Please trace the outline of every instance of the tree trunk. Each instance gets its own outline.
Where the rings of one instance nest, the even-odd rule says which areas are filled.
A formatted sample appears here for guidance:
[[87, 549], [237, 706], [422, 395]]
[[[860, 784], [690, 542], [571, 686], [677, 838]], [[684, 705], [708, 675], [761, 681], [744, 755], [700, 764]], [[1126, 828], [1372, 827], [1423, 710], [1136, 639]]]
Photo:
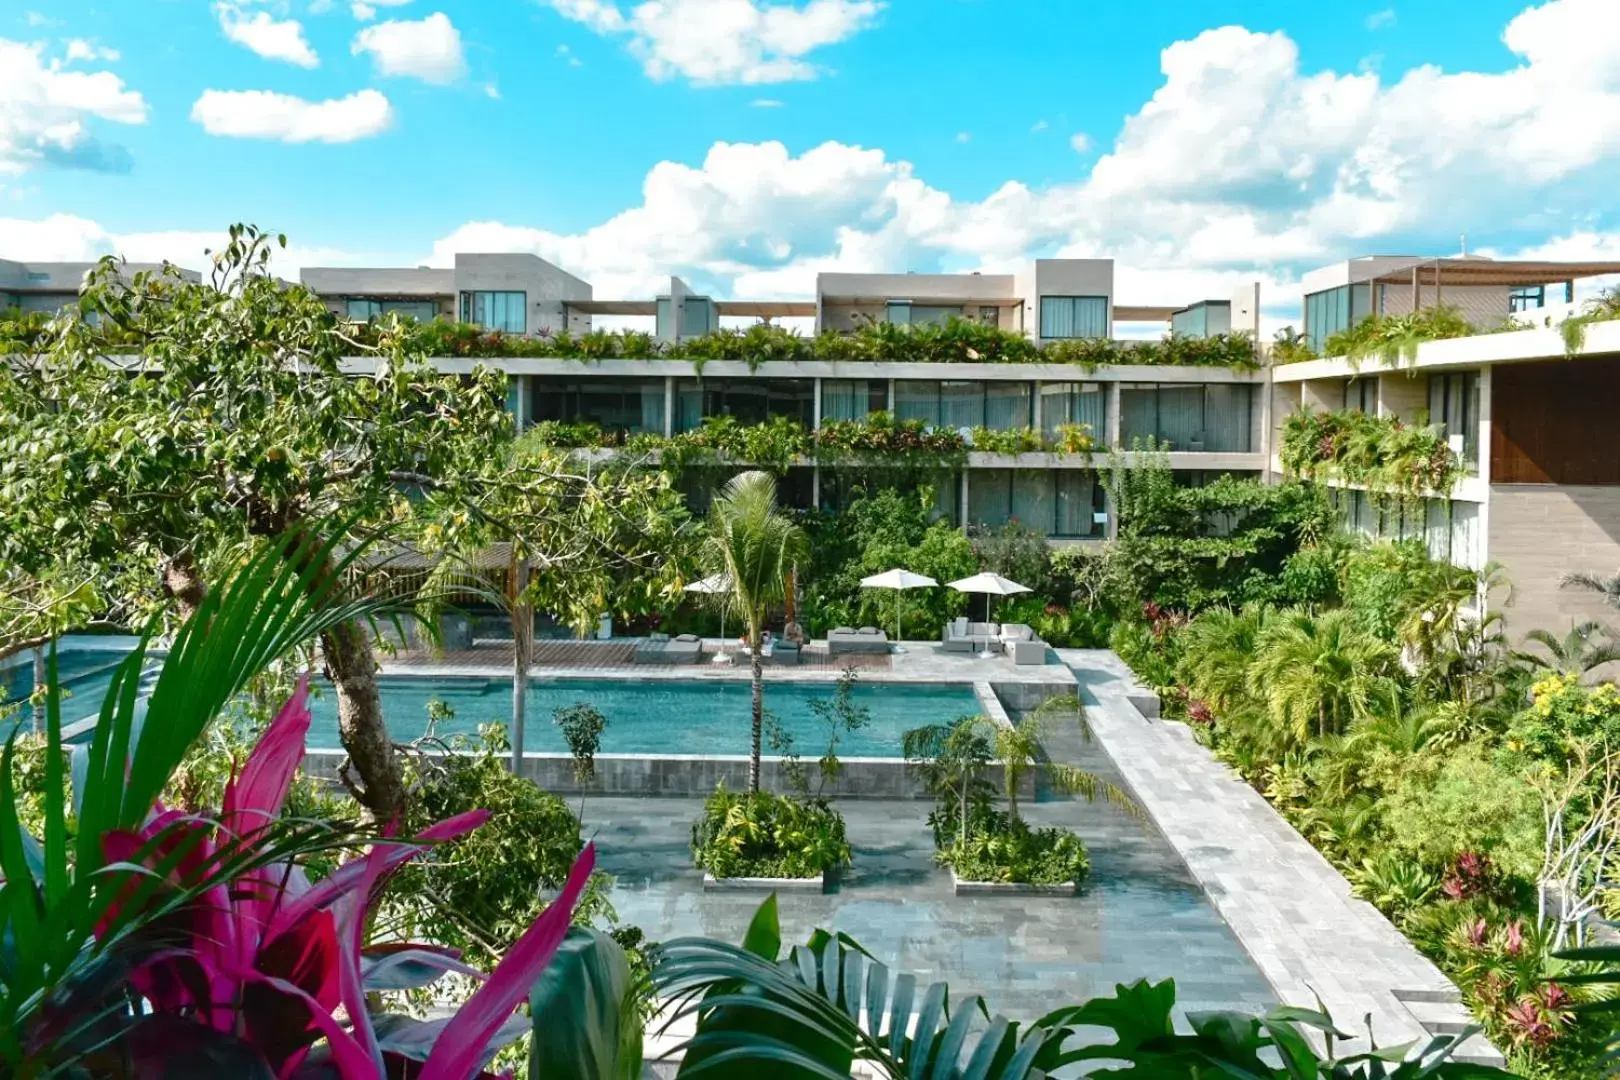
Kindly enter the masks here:
[[532, 655], [534, 617], [532, 608], [525, 598], [530, 578], [530, 562], [526, 559], [519, 559], [513, 565], [511, 606], [514, 647], [514, 675], [512, 701], [511, 772], [521, 777], [525, 738], [527, 678]]
[[164, 592], [176, 601], [178, 619], [184, 623], [197, 611], [206, 595], [206, 586], [192, 553], [187, 550], [167, 560], [162, 567], [162, 585]]
[[752, 686], [752, 739], [748, 781], [750, 794], [757, 794], [760, 788], [761, 750], [763, 715], [763, 662], [760, 635], [751, 631], [749, 645], [750, 651]]
[[377, 670], [367, 633], [353, 620], [332, 628], [321, 636], [326, 675], [335, 688], [340, 738], [365, 787], [354, 795], [378, 822], [392, 822], [402, 813], [406, 800], [401, 766], [383, 719], [377, 680]]
[[47, 704], [40, 691], [48, 680], [49, 676], [44, 647], [38, 646], [33, 649], [33, 684], [35, 701], [32, 707], [34, 725], [36, 733], [44, 735], [47, 727]]

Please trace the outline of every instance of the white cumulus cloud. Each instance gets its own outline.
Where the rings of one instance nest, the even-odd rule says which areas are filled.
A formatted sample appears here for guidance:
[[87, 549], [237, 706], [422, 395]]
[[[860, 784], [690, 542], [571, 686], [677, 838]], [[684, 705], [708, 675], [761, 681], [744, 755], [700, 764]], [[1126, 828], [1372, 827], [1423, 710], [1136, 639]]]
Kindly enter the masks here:
[[[109, 71], [66, 70], [61, 60], [47, 58], [43, 45], [0, 39], [0, 176], [19, 175], [40, 164], [124, 172], [130, 165], [129, 153], [120, 146], [103, 142], [92, 133], [91, 120], [98, 119], [124, 124], [144, 124], [149, 108], [140, 92], [127, 88], [121, 78]], [[89, 59], [75, 56], [71, 42], [67, 50], [69, 60]]]
[[816, 78], [823, 70], [807, 58], [813, 51], [845, 40], [874, 24], [883, 6], [876, 0], [810, 0], [806, 3], [772, 3], [765, 0], [645, 0], [626, 12], [611, 0], [545, 0], [562, 15], [602, 35], [628, 36], [628, 47], [648, 75], [658, 81], [681, 77], [700, 85], [765, 84]]
[[436, 12], [420, 20], [391, 20], [363, 28], [355, 36], [350, 51], [356, 55], [369, 54], [379, 75], [414, 77], [430, 83], [443, 84], [454, 82], [465, 74], [466, 67], [460, 33], [444, 13]]
[[391, 126], [395, 114], [385, 95], [369, 88], [336, 100], [312, 101], [291, 95], [262, 90], [230, 91], [207, 89], [194, 103], [190, 117], [212, 135], [273, 140], [291, 143], [319, 142], [344, 143], [380, 134]]
[[122, 57], [117, 49], [99, 46], [85, 39], [73, 38], [65, 42], [65, 58], [67, 63], [100, 61], [115, 62]]
[[228, 1], [215, 4], [214, 10], [222, 31], [227, 39], [248, 49], [263, 58], [282, 61], [306, 68], [318, 67], [319, 58], [306, 38], [301, 23], [294, 19], [277, 19], [268, 12], [260, 10], [249, 13], [242, 4]]

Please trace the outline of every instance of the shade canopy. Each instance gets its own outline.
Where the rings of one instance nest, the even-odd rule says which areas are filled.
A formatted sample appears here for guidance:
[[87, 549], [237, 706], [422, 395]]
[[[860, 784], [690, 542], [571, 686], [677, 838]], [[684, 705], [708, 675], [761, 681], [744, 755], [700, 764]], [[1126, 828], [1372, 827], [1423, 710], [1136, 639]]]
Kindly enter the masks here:
[[918, 574], [900, 568], [896, 568], [861, 579], [860, 583], [862, 587], [902, 590], [937, 586], [938, 582], [933, 578]]
[[1005, 596], [1031, 592], [1030, 588], [990, 572], [983, 572], [976, 575], [948, 583], [949, 587], [960, 592]]
[[708, 594], [720, 594], [729, 592], [731, 588], [731, 579], [729, 575], [722, 572], [691, 583], [684, 586], [684, 591], [693, 593]]

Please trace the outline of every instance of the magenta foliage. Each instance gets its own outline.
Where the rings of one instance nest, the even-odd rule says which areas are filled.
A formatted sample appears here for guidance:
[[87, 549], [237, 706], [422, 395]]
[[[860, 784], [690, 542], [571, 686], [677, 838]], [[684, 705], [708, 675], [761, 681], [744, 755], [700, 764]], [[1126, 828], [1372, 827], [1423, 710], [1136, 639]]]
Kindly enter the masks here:
[[[560, 945], [594, 864], [594, 847], [582, 851], [559, 898], [545, 910], [457, 1015], [445, 1023], [391, 1027], [387, 1045], [380, 1043], [368, 1011], [367, 992], [425, 985], [448, 970], [483, 977], [460, 962], [457, 951], [412, 942], [364, 949], [364, 932], [371, 906], [392, 874], [431, 843], [460, 837], [483, 824], [489, 814], [479, 809], [433, 825], [410, 842], [383, 840], [312, 886], [295, 865], [253, 870], [211, 890], [159, 926], [166, 945], [131, 976], [131, 986], [158, 1013], [185, 1018], [237, 1040], [258, 1055], [279, 1078], [296, 1077], [315, 1043], [324, 1038], [328, 1049], [321, 1064], [345, 1080], [376, 1080], [403, 1072], [404, 1059], [391, 1046], [431, 1047], [426, 1064], [411, 1066], [419, 1080], [462, 1080], [480, 1074], [491, 1053], [489, 1046]], [[280, 815], [302, 754], [309, 723], [307, 681], [303, 679], [227, 787], [217, 821], [157, 808], [141, 831], [108, 834], [103, 840], [109, 861], [162, 866], [175, 887], [192, 883], [220, 853], [248, 853], [265, 840]]]

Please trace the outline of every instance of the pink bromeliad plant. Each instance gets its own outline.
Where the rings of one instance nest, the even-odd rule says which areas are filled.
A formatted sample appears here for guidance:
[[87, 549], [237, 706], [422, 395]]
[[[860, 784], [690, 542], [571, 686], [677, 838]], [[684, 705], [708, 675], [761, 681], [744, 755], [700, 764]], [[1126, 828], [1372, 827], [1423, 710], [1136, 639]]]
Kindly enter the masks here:
[[[562, 892], [486, 978], [460, 961], [457, 952], [418, 942], [363, 947], [368, 911], [393, 872], [435, 842], [453, 839], [478, 828], [489, 816], [482, 810], [456, 816], [419, 833], [411, 842], [380, 841], [312, 886], [291, 862], [257, 867], [209, 888], [163, 921], [164, 947], [132, 971], [128, 981], [156, 1013], [192, 1021], [197, 1035], [258, 1057], [277, 1078], [334, 1075], [349, 1080], [409, 1075], [418, 1080], [463, 1080], [481, 1071], [497, 1049], [529, 1029], [512, 1015], [567, 933], [575, 906], [594, 865], [594, 850], [588, 846], [577, 861]], [[273, 835], [302, 755], [310, 720], [303, 680], [226, 788], [221, 811], [215, 819], [156, 808], [142, 829], [113, 831], [103, 839], [109, 865], [144, 864], [179, 889], [227, 852], [242, 854]], [[425, 986], [448, 971], [483, 978], [483, 984], [452, 1018], [422, 1022], [398, 1015], [372, 1016], [367, 994]], [[185, 1042], [187, 1029], [170, 1025], [165, 1036]]]

